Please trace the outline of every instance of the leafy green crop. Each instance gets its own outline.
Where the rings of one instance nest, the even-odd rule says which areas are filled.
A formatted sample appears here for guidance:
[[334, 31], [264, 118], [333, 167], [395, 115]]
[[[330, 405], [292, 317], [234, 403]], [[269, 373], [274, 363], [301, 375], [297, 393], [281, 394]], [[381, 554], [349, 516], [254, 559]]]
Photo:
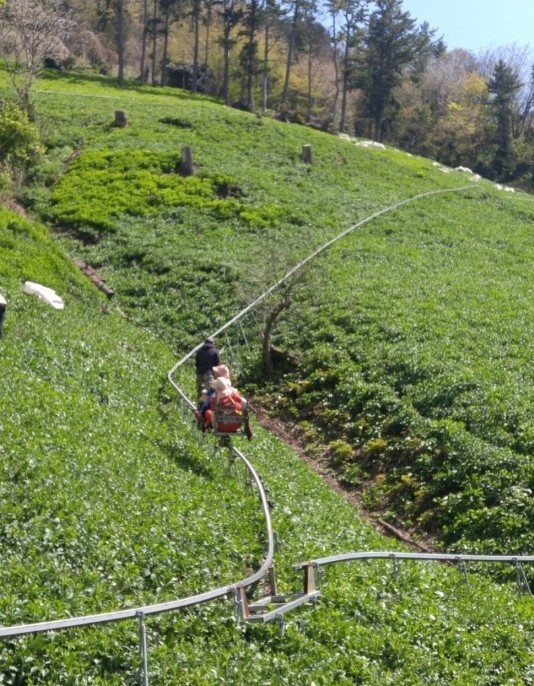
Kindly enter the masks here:
[[[360, 149], [323, 134], [252, 117], [176, 91], [133, 87], [118, 92], [106, 78], [57, 74], [40, 83], [39, 109], [48, 155], [27, 198], [38, 196], [44, 219], [64, 210], [86, 243], [64, 233], [53, 243], [44, 228], [8, 213], [0, 213], [0, 290], [8, 299], [5, 334], [0, 343], [7, 381], [0, 385], [0, 533], [1, 623], [6, 625], [170, 600], [242, 578], [263, 559], [264, 531], [255, 496], [208, 437], [201, 445], [190, 418], [182, 418], [165, 375], [176, 359], [169, 347], [182, 350], [225, 321], [260, 289], [342, 229], [397, 200], [435, 188], [450, 188], [466, 183], [460, 174], [444, 175], [429, 162], [390, 151]], [[433, 530], [439, 525], [452, 545], [525, 551], [529, 543], [529, 394], [517, 382], [530, 379], [527, 344], [531, 201], [501, 196], [485, 185], [485, 189], [427, 199], [365, 227], [323, 256], [297, 293], [298, 302], [278, 331], [276, 343], [295, 352], [299, 365], [271, 398], [308, 437], [329, 445], [334, 464], [349, 480], [374, 484], [365, 497]], [[455, 568], [405, 563], [397, 580], [388, 561], [327, 568], [319, 607], [290, 614], [284, 636], [277, 626], [237, 626], [230, 601], [147, 619], [150, 681], [162, 684], [458, 684], [532, 684], [532, 599], [518, 597], [506, 568], [501, 586], [472, 573], [468, 589]], [[331, 491], [285, 446], [255, 425], [255, 440], [245, 447], [268, 488], [280, 548], [276, 557], [280, 591], [300, 590], [302, 580], [291, 568], [295, 562], [344, 551], [401, 548], [366, 525], [357, 510]], [[6, 641], [0, 645], [0, 676], [6, 685], [134, 684], [139, 663], [137, 625], [126, 623]], [[117, 302], [105, 300], [63, 256], [64, 249], [95, 266], [115, 291]], [[177, 150], [190, 143], [199, 171], [189, 203], [185, 180], [171, 173]], [[54, 287], [66, 300], [60, 313], [21, 291], [26, 278]], [[131, 125], [124, 131], [109, 126], [114, 107], [127, 109]], [[53, 188], [54, 205], [46, 191], [62, 154], [68, 171]], [[305, 166], [299, 158], [301, 144], [312, 141], [315, 165]], [[514, 405], [522, 435], [500, 420]], [[228, 203], [239, 211], [222, 220], [211, 202]], [[161, 194], [162, 203], [144, 207], [146, 186]], [[243, 325], [253, 359], [256, 330], [248, 319]], [[85, 148], [73, 163], [73, 149]]]
[[277, 209], [246, 209], [227, 195], [240, 192], [230, 178], [219, 175], [210, 176], [206, 174], [182, 177], [178, 172], [178, 162], [169, 155], [161, 155], [153, 152], [124, 150], [120, 151], [89, 151], [75, 161], [51, 194], [54, 216], [57, 221], [70, 227], [91, 228], [104, 232], [114, 230], [116, 221], [120, 216], [143, 217], [159, 214], [169, 208], [182, 207], [191, 207], [208, 213], [220, 220], [239, 218], [258, 227], [266, 226], [268, 222], [276, 222]]
[[[41, 103], [48, 116], [57, 118], [60, 105], [64, 135], [85, 140], [87, 148], [52, 191], [52, 211], [59, 222], [75, 227], [85, 244], [65, 236], [64, 246], [103, 272], [131, 317], [174, 345], [192, 346], [201, 334], [214, 330], [297, 261], [353, 223], [397, 201], [431, 190], [471, 185], [473, 190], [427, 197], [373, 221], [334, 246], [320, 260], [276, 342], [302, 360], [301, 368], [287, 382], [284, 402], [278, 405], [313, 441], [332, 445], [332, 466], [352, 485], [366, 484], [366, 503], [384, 514], [439, 535], [452, 549], [527, 552], [531, 549], [533, 475], [529, 463], [533, 435], [528, 344], [532, 315], [529, 302], [530, 281], [524, 272], [532, 249], [529, 227], [533, 216], [532, 199], [493, 190], [489, 184], [472, 182], [464, 173], [444, 173], [429, 161], [390, 150], [363, 149], [324, 134], [253, 117], [200, 100], [186, 101], [173, 90], [152, 96], [135, 89], [121, 96], [131, 124], [127, 131], [111, 130], [101, 117], [106, 100], [93, 97], [91, 126], [75, 113], [76, 96], [49, 93]], [[174, 174], [179, 148], [190, 144], [199, 171], [188, 195], [183, 186], [191, 181]], [[299, 160], [300, 145], [312, 142], [315, 164], [307, 166]], [[497, 493], [490, 480], [495, 474], [504, 491]], [[77, 84], [59, 80], [66, 94]], [[119, 97], [101, 81], [102, 93]], [[341, 458], [335, 441], [344, 443]], [[179, 118], [187, 127], [171, 124]]]

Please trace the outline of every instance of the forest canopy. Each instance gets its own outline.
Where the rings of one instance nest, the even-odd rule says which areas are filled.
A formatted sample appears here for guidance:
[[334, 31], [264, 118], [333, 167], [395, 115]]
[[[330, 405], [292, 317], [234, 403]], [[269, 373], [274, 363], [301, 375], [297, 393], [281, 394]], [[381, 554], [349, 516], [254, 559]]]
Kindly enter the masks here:
[[33, 117], [31, 91], [34, 80], [42, 68], [83, 69], [117, 76], [120, 87], [133, 80], [142, 85], [177, 87], [213, 96], [228, 105], [333, 132], [380, 140], [451, 166], [466, 166], [488, 178], [513, 184], [531, 191], [534, 159], [532, 106], [534, 95], [530, 49], [505, 45], [478, 55], [459, 49], [449, 51], [438, 30], [426, 23], [418, 24], [399, 0], [330, 0], [320, 4], [313, 0], [96, 0], [93, 4], [75, 0], [7, 0], [0, 6], [3, 60], [18, 98]]

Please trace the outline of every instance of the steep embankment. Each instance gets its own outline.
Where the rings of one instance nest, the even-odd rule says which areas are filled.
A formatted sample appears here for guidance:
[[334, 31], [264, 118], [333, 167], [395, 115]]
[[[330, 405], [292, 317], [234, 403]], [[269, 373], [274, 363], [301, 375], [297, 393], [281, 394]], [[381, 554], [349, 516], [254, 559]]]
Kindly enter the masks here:
[[[174, 94], [152, 95], [150, 90], [119, 93], [100, 79], [93, 84], [61, 76], [53, 87], [85, 89], [83, 96], [49, 94], [40, 102], [48, 128], [49, 159], [69, 157], [83, 139], [88, 147], [157, 151], [156, 161], [168, 160], [169, 150], [193, 137], [209, 188], [195, 194], [194, 204], [174, 206], [176, 186], [162, 193], [153, 159], [139, 176], [141, 154], [131, 155], [132, 173], [119, 173], [108, 204], [125, 197], [107, 229], [70, 217], [69, 230], [99, 239], [94, 245], [64, 238], [64, 244], [99, 268], [118, 294], [121, 306], [145, 328], [126, 320], [75, 271], [43, 229], [3, 212], [0, 218], [0, 284], [10, 303], [1, 349], [3, 367], [10, 374], [0, 387], [1, 461], [1, 623], [6, 625], [171, 599], [239, 578], [262, 557], [264, 528], [253, 497], [209, 441], [200, 446], [190, 421], [182, 421], [164, 376], [175, 360], [164, 340], [186, 346], [206, 326], [214, 328], [240, 300], [236, 282], [253, 291], [339, 229], [355, 210], [341, 203], [351, 189], [361, 204], [360, 216], [400, 197], [442, 184], [459, 185], [427, 163], [392, 152], [360, 150], [321, 135], [313, 138], [318, 161], [311, 171], [297, 159], [304, 132]], [[498, 587], [473, 576], [468, 590], [455, 570], [446, 567], [406, 565], [397, 581], [386, 564], [380, 563], [328, 569], [319, 610], [305, 609], [291, 617], [283, 638], [275, 626], [243, 628], [233, 622], [231, 605], [224, 602], [150, 620], [148, 626], [150, 679], [162, 684], [268, 683], [367, 684], [525, 684], [531, 679], [532, 603], [506, 584]], [[259, 429], [247, 450], [268, 487], [281, 548], [276, 558], [281, 591], [296, 589], [301, 581], [291, 571], [292, 562], [354, 549], [385, 549], [393, 545], [362, 524], [354, 509], [330, 491], [281, 444]], [[6, 684], [127, 684], [133, 681], [138, 662], [136, 625], [126, 624], [6, 642], [0, 646], [0, 670]], [[57, 313], [21, 291], [24, 278], [44, 282], [65, 297], [66, 309]], [[95, 173], [65, 194], [91, 206], [90, 186], [108, 178], [88, 153], [72, 171]], [[138, 202], [130, 184], [152, 189], [154, 212], [133, 218], [128, 203]], [[126, 131], [109, 130], [110, 108], [120, 105], [128, 111], [133, 125]], [[60, 217], [68, 176], [54, 190], [56, 216]], [[280, 213], [272, 227], [247, 213]], [[217, 174], [228, 174], [233, 196], [224, 191]], [[313, 301], [327, 286], [314, 276]], [[49, 214], [46, 196], [29, 190]], [[159, 122], [167, 118], [191, 124], [187, 127]], [[263, 277], [252, 284], [251, 263]], [[110, 167], [121, 158], [106, 149]], [[250, 154], [252, 140], [260, 139], [258, 153]], [[107, 98], [88, 98], [92, 87]], [[229, 156], [234, 147], [242, 151], [239, 161]], [[374, 172], [380, 180], [375, 190], [369, 180]]]
[[[184, 422], [168, 394], [164, 372], [173, 359], [166, 347], [124, 320], [71, 266], [41, 228], [3, 211], [0, 215], [0, 284], [9, 302], [4, 335], [0, 342], [4, 375], [0, 388], [1, 462], [1, 578], [0, 611], [3, 625], [40, 621], [173, 599], [241, 578], [263, 555], [263, 526], [254, 496], [239, 480], [210, 440], [200, 445], [190, 421]], [[468, 592], [456, 569], [406, 566], [397, 582], [384, 562], [328, 570], [319, 610], [304, 609], [291, 617], [283, 639], [276, 626], [245, 629], [234, 624], [230, 602], [151, 619], [148, 625], [150, 678], [161, 682], [261, 684], [276, 678], [282, 683], [312, 682], [327, 684], [414, 684], [438, 678], [447, 683], [525, 683], [532, 660], [530, 649], [532, 603], [518, 598], [513, 587], [496, 587], [473, 577]], [[246, 447], [268, 486], [281, 547], [276, 557], [281, 591], [296, 590], [301, 582], [290, 569], [293, 562], [340, 551], [392, 548], [390, 544], [361, 523], [355, 510], [330, 491], [284, 447], [257, 427], [255, 441]], [[0, 671], [5, 684], [131, 684], [138, 665], [136, 625], [128, 623], [8, 641], [0, 644]], [[52, 285], [65, 298], [66, 309], [59, 312], [21, 291], [25, 278]]]
[[[41, 95], [41, 106], [62, 136], [49, 135], [50, 146], [84, 144], [85, 150], [53, 189], [47, 212], [55, 218], [67, 249], [103, 271], [129, 315], [168, 341], [187, 348], [198, 341], [198, 332], [212, 331], [306, 255], [354, 223], [401, 200], [429, 191], [472, 184], [470, 191], [428, 197], [380, 217], [329, 250], [293, 291], [294, 308], [289, 309], [274, 341], [301, 362], [265, 402], [274, 405], [323, 451], [327, 444], [330, 464], [346, 482], [364, 490], [367, 504], [391, 518], [440, 535], [451, 550], [527, 553], [533, 545], [532, 388], [534, 373], [528, 351], [534, 315], [528, 266], [533, 258], [532, 231], [534, 205], [531, 197], [502, 191], [465, 173], [442, 169], [431, 162], [393, 150], [357, 147], [349, 141], [255, 117], [179, 93], [134, 89], [119, 96], [103, 79], [87, 85], [83, 96], [70, 91], [80, 87], [74, 79], [63, 77], [42, 86], [60, 88], [66, 93]], [[175, 173], [182, 145], [191, 145], [197, 169], [196, 177], [184, 178]], [[113, 106], [126, 108], [130, 123], [126, 131], [109, 128]], [[257, 335], [256, 321], [245, 322], [242, 349]], [[299, 153], [303, 144], [312, 143], [313, 165], [302, 163]], [[239, 359], [241, 368], [254, 378], [255, 360]], [[257, 391], [264, 391], [265, 380], [256, 373]]]

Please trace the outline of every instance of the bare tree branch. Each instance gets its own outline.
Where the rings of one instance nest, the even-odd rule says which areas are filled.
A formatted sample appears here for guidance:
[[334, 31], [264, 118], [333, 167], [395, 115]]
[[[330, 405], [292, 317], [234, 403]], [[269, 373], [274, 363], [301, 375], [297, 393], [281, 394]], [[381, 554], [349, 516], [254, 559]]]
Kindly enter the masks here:
[[57, 58], [63, 57], [66, 50], [64, 42], [73, 25], [72, 17], [65, 7], [63, 0], [7, 0], [0, 8], [0, 26], [1, 54], [11, 82], [18, 96], [25, 107], [30, 108], [30, 95], [33, 84], [43, 67], [44, 59], [48, 57]]

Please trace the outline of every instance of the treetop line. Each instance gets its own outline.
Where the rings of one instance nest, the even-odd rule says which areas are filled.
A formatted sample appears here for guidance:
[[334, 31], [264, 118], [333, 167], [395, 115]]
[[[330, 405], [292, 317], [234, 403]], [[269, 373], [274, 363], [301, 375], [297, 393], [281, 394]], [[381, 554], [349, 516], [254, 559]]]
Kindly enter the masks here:
[[448, 51], [437, 30], [424, 23], [418, 26], [399, 0], [329, 0], [321, 5], [313, 0], [120, 0], [87, 4], [79, 0], [7, 0], [0, 6], [3, 61], [20, 100], [32, 114], [32, 86], [43, 66], [62, 68], [90, 68], [107, 74], [116, 72], [121, 87], [128, 76], [142, 84], [174, 86], [218, 97], [226, 104], [335, 132], [344, 132], [383, 141], [450, 166], [466, 166], [485, 177], [514, 184], [528, 191], [532, 190], [533, 103], [534, 91], [529, 51], [515, 47], [497, 49], [479, 56], [463, 50]]

